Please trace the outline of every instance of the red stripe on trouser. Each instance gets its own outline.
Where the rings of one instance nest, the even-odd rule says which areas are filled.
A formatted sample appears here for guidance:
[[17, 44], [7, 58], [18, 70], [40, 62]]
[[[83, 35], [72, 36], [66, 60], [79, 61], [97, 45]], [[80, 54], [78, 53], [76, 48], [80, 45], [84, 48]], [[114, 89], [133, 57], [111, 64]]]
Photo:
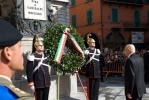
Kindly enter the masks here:
[[36, 92], [34, 92], [34, 94], [35, 100], [37, 100]]
[[90, 85], [89, 82], [89, 78], [86, 78], [86, 82], [87, 90], [87, 95], [89, 99], [90, 100], [90, 87], [89, 89]]

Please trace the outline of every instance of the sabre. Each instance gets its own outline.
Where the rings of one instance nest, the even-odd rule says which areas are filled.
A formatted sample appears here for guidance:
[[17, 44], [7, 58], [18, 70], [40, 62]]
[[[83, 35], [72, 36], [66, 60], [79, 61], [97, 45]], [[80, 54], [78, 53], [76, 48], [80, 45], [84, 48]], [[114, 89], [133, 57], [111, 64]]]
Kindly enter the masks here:
[[81, 80], [79, 75], [77, 71], [76, 73], [78, 78], [81, 85], [81, 86], [86, 98], [86, 100], [90, 100], [89, 99], [85, 90]]

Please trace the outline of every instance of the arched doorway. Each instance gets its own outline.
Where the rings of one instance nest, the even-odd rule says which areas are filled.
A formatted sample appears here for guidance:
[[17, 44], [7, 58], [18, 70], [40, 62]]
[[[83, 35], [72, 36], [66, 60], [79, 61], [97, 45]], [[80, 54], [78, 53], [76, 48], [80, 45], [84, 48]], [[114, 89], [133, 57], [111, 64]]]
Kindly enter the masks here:
[[98, 37], [93, 33], [87, 33], [84, 38], [85, 41], [84, 41], [86, 48], [88, 48], [87, 39], [87, 34], [91, 34], [90, 38], [93, 38], [95, 41], [96, 48], [100, 49], [100, 45]]
[[105, 39], [104, 44], [104, 48], [112, 49], [116, 50], [114, 49], [119, 50], [123, 50], [123, 49], [126, 44], [126, 40], [124, 36], [118, 31], [111, 31], [113, 32], [109, 33]]

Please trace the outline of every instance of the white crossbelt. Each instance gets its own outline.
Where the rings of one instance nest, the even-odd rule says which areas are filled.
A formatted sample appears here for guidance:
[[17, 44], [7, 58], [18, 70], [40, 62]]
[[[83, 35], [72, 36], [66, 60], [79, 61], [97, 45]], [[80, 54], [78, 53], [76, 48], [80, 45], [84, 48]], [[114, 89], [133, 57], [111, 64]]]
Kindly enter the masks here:
[[42, 65], [49, 67], [51, 67], [47, 64], [41, 63], [46, 59], [48, 58], [46, 56], [44, 59], [44, 52], [42, 55], [42, 58], [33, 58], [39, 60], [40, 60], [40, 61], [36, 67], [34, 68], [33, 73], [38, 69], [40, 69], [38, 68]]
[[87, 62], [86, 65], [93, 59], [96, 53], [96, 49], [95, 49], [93, 54], [91, 58], [90, 56], [90, 58]]
[[[94, 53], [88, 53], [90, 54], [94, 54]], [[95, 54], [96, 55], [101, 55], [99, 54]]]
[[99, 61], [99, 59], [93, 58], [92, 59]]
[[[93, 57], [96, 55], [100, 55], [100, 53], [99, 49], [95, 49], [94, 52], [95, 53], [90, 53], [90, 52], [87, 54], [93, 54], [91, 58], [90, 56], [90, 58], [87, 62], [86, 65], [93, 59], [97, 61], [98, 61], [100, 60]], [[96, 50], [97, 52], [99, 54], [96, 54]]]

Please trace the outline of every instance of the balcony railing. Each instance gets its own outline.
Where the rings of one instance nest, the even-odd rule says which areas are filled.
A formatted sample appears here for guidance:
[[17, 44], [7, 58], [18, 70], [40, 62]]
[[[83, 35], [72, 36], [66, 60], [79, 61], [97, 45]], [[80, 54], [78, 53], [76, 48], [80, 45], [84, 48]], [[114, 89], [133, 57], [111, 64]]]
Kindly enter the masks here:
[[141, 23], [129, 22], [123, 22], [123, 27], [126, 28], [144, 28], [144, 29], [148, 28], [148, 23]]
[[135, 5], [143, 5], [148, 2], [145, 1], [147, 0], [103, 0], [103, 2], [116, 3], [128, 4]]

